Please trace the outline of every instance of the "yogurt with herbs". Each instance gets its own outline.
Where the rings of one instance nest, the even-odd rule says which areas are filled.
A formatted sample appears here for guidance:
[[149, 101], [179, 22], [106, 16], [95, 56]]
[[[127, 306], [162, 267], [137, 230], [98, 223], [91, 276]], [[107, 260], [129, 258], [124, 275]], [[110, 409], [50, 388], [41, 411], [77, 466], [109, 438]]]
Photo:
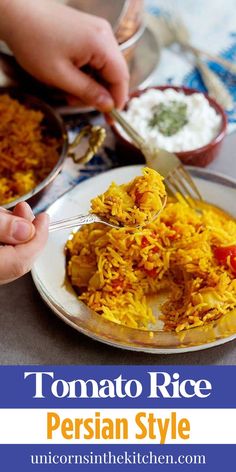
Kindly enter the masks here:
[[[221, 123], [221, 118], [210, 104], [203, 94], [199, 93], [188, 95], [170, 88], [165, 90], [150, 89], [139, 96], [131, 99], [127, 110], [122, 112], [123, 115], [127, 120], [135, 129], [149, 144], [151, 148], [157, 147], [172, 152], [190, 151], [201, 147], [212, 141], [217, 135], [220, 129]], [[121, 131], [123, 135], [125, 131]]]

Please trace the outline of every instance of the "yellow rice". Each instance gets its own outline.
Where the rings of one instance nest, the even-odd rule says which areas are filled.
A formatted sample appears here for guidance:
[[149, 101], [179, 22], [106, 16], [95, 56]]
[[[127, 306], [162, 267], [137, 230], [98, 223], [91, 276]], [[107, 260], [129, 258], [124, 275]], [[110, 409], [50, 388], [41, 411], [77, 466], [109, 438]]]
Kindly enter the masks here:
[[6, 204], [17, 199], [26, 194], [36, 187], [51, 171], [58, 160], [59, 156], [58, 149], [59, 145], [59, 141], [55, 138], [46, 134], [43, 122], [44, 116], [42, 112], [33, 109], [29, 109], [6, 94], [0, 95], [0, 205]]
[[214, 256], [214, 247], [236, 245], [236, 223], [225, 214], [210, 206], [205, 206], [202, 213], [198, 213], [182, 201], [169, 201], [158, 219], [141, 229], [129, 228], [111, 229], [100, 224], [86, 225], [66, 243], [67, 255], [67, 272], [72, 284], [79, 292], [79, 298], [100, 315], [114, 322], [135, 328], [148, 329], [155, 324], [155, 317], [148, 303], [149, 297], [166, 291], [168, 298], [162, 307], [162, 318], [165, 330], [180, 331], [205, 324], [216, 319], [236, 308], [236, 275], [229, 266], [220, 264]]
[[102, 217], [106, 218], [112, 223], [133, 226], [141, 226], [147, 222], [152, 220], [155, 215], [163, 208], [163, 200], [166, 194], [163, 179], [157, 172], [149, 168], [143, 168], [143, 176], [136, 177], [132, 182], [118, 186], [116, 183], [112, 183], [105, 193], [93, 199], [91, 203], [92, 212]]

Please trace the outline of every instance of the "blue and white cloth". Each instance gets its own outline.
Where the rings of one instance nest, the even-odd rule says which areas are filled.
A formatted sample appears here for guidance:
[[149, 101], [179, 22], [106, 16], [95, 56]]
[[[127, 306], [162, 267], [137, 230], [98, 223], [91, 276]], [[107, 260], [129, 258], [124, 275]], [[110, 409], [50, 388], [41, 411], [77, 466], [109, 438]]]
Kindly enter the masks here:
[[[236, 4], [234, 0], [146, 0], [146, 8], [150, 13], [158, 16], [162, 14], [162, 11], [168, 11], [174, 15], [179, 16], [188, 29], [191, 37], [191, 43], [197, 47], [215, 55], [218, 55], [235, 63], [236, 61]], [[168, 83], [178, 85], [183, 85], [197, 89], [201, 91], [206, 91], [200, 76], [197, 70], [185, 54], [176, 53], [176, 49], [172, 47], [163, 49], [160, 63], [152, 80], [157, 85]], [[228, 118], [229, 124], [228, 129], [229, 133], [236, 130], [236, 76], [229, 72], [220, 65], [209, 61], [208, 64], [223, 80], [234, 99], [235, 105], [234, 110], [228, 114]]]
[[[161, 15], [162, 10], [169, 9], [182, 18], [190, 32], [192, 44], [200, 48], [221, 56], [232, 61], [236, 61], [236, 15], [235, 0], [146, 0], [146, 8], [149, 13], [156, 15]], [[114, 140], [109, 130], [104, 150], [93, 158], [87, 166], [81, 166], [74, 164], [70, 158], [66, 159], [63, 170], [35, 208], [36, 212], [44, 210], [60, 196], [85, 179], [116, 166], [123, 165], [119, 160], [119, 154], [115, 151]], [[160, 62], [152, 78], [152, 85], [167, 84], [184, 85], [205, 91], [201, 78], [193, 63], [189, 62], [184, 54], [178, 54], [174, 48], [164, 48], [162, 52]], [[228, 114], [229, 126], [229, 132], [235, 131], [236, 127], [236, 75], [231, 74], [222, 67], [210, 61], [209, 66], [222, 77], [235, 100], [235, 109]], [[71, 127], [71, 137], [78, 130], [81, 124], [92, 118], [78, 116], [76, 125]]]

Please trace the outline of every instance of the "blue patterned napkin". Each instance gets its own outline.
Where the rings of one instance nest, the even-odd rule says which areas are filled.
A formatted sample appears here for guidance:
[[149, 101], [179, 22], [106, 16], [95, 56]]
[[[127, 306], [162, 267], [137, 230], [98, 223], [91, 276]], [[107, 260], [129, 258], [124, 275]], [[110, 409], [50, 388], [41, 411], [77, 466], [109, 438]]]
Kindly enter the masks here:
[[[197, 0], [146, 0], [146, 8], [150, 13], [158, 16], [166, 11], [181, 18], [188, 29], [190, 34], [192, 44], [201, 49], [213, 54], [218, 55], [235, 63], [236, 61], [236, 15], [235, 0]], [[200, 76], [190, 57], [180, 53], [175, 47], [163, 49], [162, 54], [161, 61], [152, 79], [152, 83], [158, 85], [167, 83], [195, 88], [201, 91], [206, 91]], [[228, 114], [228, 122], [229, 120], [228, 133], [236, 130], [236, 76], [227, 71], [224, 67], [212, 62], [208, 62], [209, 67], [220, 76], [229, 90], [234, 99], [235, 105], [234, 110]]]

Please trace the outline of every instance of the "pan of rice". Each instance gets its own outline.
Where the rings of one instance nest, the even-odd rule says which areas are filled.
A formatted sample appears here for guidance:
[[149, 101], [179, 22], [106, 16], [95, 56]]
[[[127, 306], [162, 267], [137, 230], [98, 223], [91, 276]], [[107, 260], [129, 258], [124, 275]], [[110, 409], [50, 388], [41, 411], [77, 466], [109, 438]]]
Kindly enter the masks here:
[[[67, 231], [50, 236], [48, 246], [33, 270], [33, 278], [42, 297], [56, 313], [77, 330], [103, 342], [123, 348], [155, 353], [181, 352], [206, 348], [225, 342], [236, 336], [236, 215], [230, 216], [227, 210], [235, 195], [236, 184], [228, 179], [196, 169], [191, 171], [200, 190], [208, 203], [198, 203], [199, 212], [183, 201], [169, 198], [165, 207], [156, 219], [133, 226], [110, 228], [98, 223], [76, 229], [72, 234]], [[58, 219], [64, 207], [69, 215], [87, 211], [91, 200], [91, 210], [104, 213], [110, 192], [128, 181], [128, 187], [134, 183], [141, 170], [139, 165], [111, 171], [86, 182], [52, 206], [49, 212], [53, 219]], [[45, 265], [48, 257], [57, 268], [57, 274], [49, 268], [45, 276]], [[145, 191], [152, 191], [144, 185]]]
[[61, 169], [65, 158], [68, 145], [65, 129], [63, 123], [58, 115], [47, 104], [16, 89], [12, 88], [0, 88], [0, 205], [8, 209], [12, 208], [19, 202], [23, 200], [27, 200], [33, 203], [47, 187], [57, 175]]
[[[28, 201], [33, 205], [56, 177], [61, 170], [67, 155], [73, 157], [75, 162], [82, 162], [84, 156], [78, 157], [74, 151], [78, 145], [86, 127], [75, 137], [72, 143], [70, 143], [65, 125], [58, 113], [44, 102], [35, 97], [29, 95], [16, 88], [4, 87], [0, 89], [0, 206], [10, 209], [21, 201]], [[98, 143], [97, 148], [102, 143], [97, 133], [93, 141]], [[91, 153], [86, 162], [94, 155]], [[87, 133], [92, 135], [93, 129]]]

